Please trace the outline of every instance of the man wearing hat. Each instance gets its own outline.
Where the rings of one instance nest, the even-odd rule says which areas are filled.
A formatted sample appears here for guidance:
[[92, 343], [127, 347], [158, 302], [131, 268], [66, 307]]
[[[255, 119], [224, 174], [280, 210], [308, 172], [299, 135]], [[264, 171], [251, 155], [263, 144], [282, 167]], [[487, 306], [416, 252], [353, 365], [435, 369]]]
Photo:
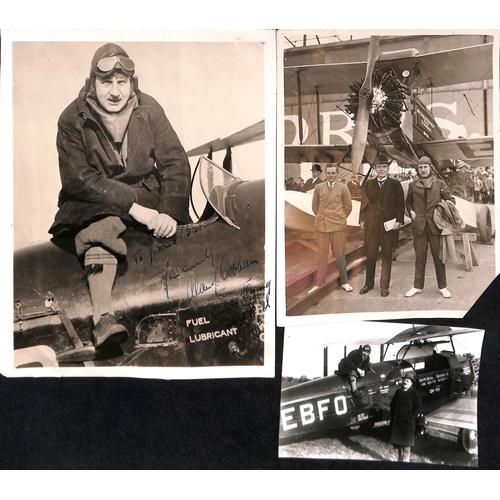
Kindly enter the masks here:
[[138, 89], [134, 63], [122, 47], [109, 42], [97, 50], [92, 60], [89, 75], [77, 98], [63, 112], [58, 121], [57, 146], [62, 187], [59, 196], [58, 211], [49, 232], [58, 238], [74, 238], [76, 253], [83, 262], [89, 286], [93, 310], [93, 336], [96, 349], [103, 351], [126, 340], [128, 336], [127, 329], [115, 321], [111, 294], [116, 273], [118, 259], [124, 259], [127, 251], [125, 242], [120, 237], [128, 225], [140, 230], [151, 231], [156, 238], [168, 238], [176, 233], [177, 223], [190, 223], [189, 208], [190, 168], [186, 154], [175, 132], [158, 102]]
[[404, 193], [400, 182], [388, 176], [391, 159], [384, 154], [379, 153], [374, 161], [377, 177], [366, 181], [363, 188], [364, 196], [361, 203], [360, 216], [360, 226], [364, 231], [364, 244], [366, 256], [366, 273], [365, 284], [360, 290], [359, 294], [365, 294], [374, 288], [376, 261], [378, 257], [379, 248], [381, 248], [381, 255], [382, 259], [380, 281], [381, 297], [389, 296], [389, 287], [391, 275], [393, 248], [399, 246], [399, 236], [398, 231], [404, 221]]
[[372, 370], [371, 368], [370, 357], [371, 349], [370, 345], [362, 345], [356, 350], [351, 352], [339, 362], [337, 374], [340, 376], [347, 377], [350, 383], [353, 396], [358, 396], [364, 392], [357, 389], [357, 379], [365, 376], [367, 370]]
[[312, 177], [308, 179], [305, 183], [301, 188], [302, 192], [306, 192], [314, 189], [318, 185], [325, 181], [320, 178], [320, 174], [322, 173], [322, 167], [318, 164], [313, 164], [311, 168], [311, 173]]
[[439, 292], [446, 298], [450, 298], [451, 294], [447, 287], [445, 264], [439, 259], [441, 231], [434, 222], [434, 210], [439, 203], [444, 200], [449, 200], [455, 203], [454, 197], [445, 182], [435, 177], [432, 172], [432, 164], [430, 158], [424, 156], [419, 159], [417, 168], [418, 180], [409, 184], [406, 202], [406, 207], [413, 221], [412, 225], [413, 241], [416, 258], [415, 265], [414, 286], [406, 293], [404, 297], [412, 297], [416, 294], [421, 293], [424, 287], [426, 265], [428, 246], [430, 246], [435, 268]]
[[315, 215], [315, 228], [317, 233], [318, 255], [318, 266], [315, 284], [307, 293], [312, 293], [326, 282], [329, 248], [331, 247], [337, 266], [341, 288], [347, 292], [352, 292], [352, 288], [348, 281], [345, 251], [345, 232], [347, 218], [352, 210], [352, 203], [350, 194], [346, 185], [337, 180], [338, 171], [337, 166], [329, 164], [326, 168], [327, 181], [316, 186], [313, 193], [312, 208]]
[[411, 448], [414, 444], [416, 427], [416, 420], [418, 415], [423, 414], [424, 410], [420, 394], [414, 387], [415, 378], [413, 372], [405, 372], [402, 378], [403, 382], [403, 387], [396, 392], [390, 404], [391, 414], [391, 434], [390, 441], [398, 453], [398, 461], [403, 462], [410, 462], [410, 456]]

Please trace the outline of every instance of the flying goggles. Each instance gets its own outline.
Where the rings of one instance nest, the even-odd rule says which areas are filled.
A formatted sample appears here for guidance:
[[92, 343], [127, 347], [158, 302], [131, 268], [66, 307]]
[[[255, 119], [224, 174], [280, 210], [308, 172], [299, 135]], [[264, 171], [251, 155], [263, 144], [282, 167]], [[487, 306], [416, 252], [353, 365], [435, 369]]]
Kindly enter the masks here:
[[102, 72], [106, 73], [112, 70], [117, 66], [121, 66], [126, 72], [131, 73], [135, 70], [135, 64], [130, 58], [120, 55], [113, 56], [105, 57], [99, 60], [97, 64], [97, 68]]

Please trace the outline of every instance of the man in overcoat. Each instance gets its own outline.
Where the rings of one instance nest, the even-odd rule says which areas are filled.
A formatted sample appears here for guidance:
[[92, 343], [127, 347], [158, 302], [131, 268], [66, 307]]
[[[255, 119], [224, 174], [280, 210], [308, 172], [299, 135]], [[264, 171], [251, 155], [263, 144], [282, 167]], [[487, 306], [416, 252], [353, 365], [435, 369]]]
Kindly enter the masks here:
[[63, 112], [58, 121], [57, 146], [62, 187], [59, 196], [58, 211], [49, 232], [59, 238], [74, 238], [76, 252], [84, 264], [91, 296], [94, 323], [93, 336], [96, 349], [104, 350], [129, 338], [126, 328], [115, 321], [111, 294], [116, 273], [118, 259], [126, 257], [126, 244], [120, 236], [129, 225], [153, 233], [155, 237], [166, 238], [176, 234], [177, 223], [190, 223], [189, 208], [190, 168], [186, 154], [163, 109], [156, 100], [138, 89], [134, 63], [123, 48], [113, 43], [107, 43], [96, 51], [91, 63], [90, 74], [76, 99]]
[[390, 404], [391, 414], [391, 433], [390, 442], [398, 452], [398, 461], [410, 462], [410, 458], [411, 448], [414, 444], [416, 428], [416, 420], [417, 416], [423, 414], [424, 409], [420, 395], [413, 385], [415, 380], [413, 372], [406, 372], [403, 377], [403, 387], [396, 392]]
[[445, 265], [440, 259], [440, 241], [441, 231], [434, 222], [434, 210], [441, 201], [448, 200], [455, 204], [455, 199], [446, 183], [433, 175], [431, 160], [426, 156], [419, 158], [417, 168], [418, 180], [409, 184], [406, 202], [406, 207], [411, 217], [414, 249], [416, 258], [415, 265], [414, 286], [404, 296], [411, 297], [423, 291], [425, 279], [425, 271], [428, 247], [430, 247], [436, 273], [437, 282], [440, 293], [446, 298], [450, 298], [452, 293], [447, 289], [446, 270]]
[[315, 285], [308, 293], [313, 292], [326, 281], [329, 247], [331, 246], [337, 265], [341, 287], [348, 292], [353, 291], [348, 281], [345, 252], [345, 231], [347, 224], [347, 218], [352, 210], [352, 203], [350, 194], [346, 185], [337, 180], [338, 172], [336, 165], [329, 165], [326, 169], [327, 181], [316, 186], [313, 194], [312, 209], [315, 215], [315, 228], [317, 233], [318, 255], [318, 265]]
[[391, 275], [393, 248], [397, 248], [399, 244], [399, 230], [404, 220], [404, 212], [405, 208], [403, 187], [399, 181], [388, 176], [391, 159], [384, 154], [379, 153], [374, 161], [377, 177], [366, 181], [363, 186], [364, 196], [362, 200], [360, 212], [360, 226], [364, 231], [364, 245], [366, 256], [366, 273], [365, 284], [360, 290], [359, 294], [365, 294], [374, 288], [375, 272], [379, 249], [381, 247], [381, 268], [380, 281], [381, 297], [389, 296], [389, 288]]

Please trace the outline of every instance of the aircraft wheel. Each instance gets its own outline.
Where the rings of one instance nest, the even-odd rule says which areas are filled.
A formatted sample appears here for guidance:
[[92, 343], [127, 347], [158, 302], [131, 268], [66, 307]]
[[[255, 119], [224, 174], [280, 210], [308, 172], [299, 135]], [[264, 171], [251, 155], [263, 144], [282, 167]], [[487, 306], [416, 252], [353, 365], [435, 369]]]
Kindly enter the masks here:
[[477, 433], [475, 430], [460, 428], [458, 435], [458, 443], [462, 451], [470, 454], [474, 453], [477, 449]]
[[481, 205], [478, 211], [477, 218], [480, 240], [483, 243], [490, 243], [491, 241], [492, 232], [491, 215], [489, 207], [486, 205]]

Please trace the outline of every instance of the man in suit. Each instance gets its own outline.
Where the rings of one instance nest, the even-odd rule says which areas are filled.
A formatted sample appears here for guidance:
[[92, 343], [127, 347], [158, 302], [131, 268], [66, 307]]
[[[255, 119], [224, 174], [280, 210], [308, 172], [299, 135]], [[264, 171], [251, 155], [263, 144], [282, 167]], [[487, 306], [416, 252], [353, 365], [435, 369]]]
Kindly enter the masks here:
[[318, 164], [313, 164], [311, 168], [311, 172], [312, 176], [311, 178], [307, 180], [302, 188], [302, 192], [306, 192], [312, 190], [319, 184], [325, 181], [320, 178], [320, 174], [322, 173], [322, 169], [320, 165]]
[[414, 286], [406, 293], [404, 297], [413, 297], [416, 293], [421, 293], [424, 287], [425, 273], [428, 246], [430, 246], [435, 268], [439, 292], [446, 298], [450, 298], [451, 294], [447, 288], [445, 264], [439, 258], [441, 230], [436, 225], [433, 218], [435, 207], [443, 200], [455, 201], [450, 189], [445, 182], [435, 177], [432, 173], [432, 166], [430, 158], [424, 156], [419, 159], [417, 168], [418, 180], [409, 184], [406, 205], [408, 211], [412, 219], [412, 231], [414, 239], [414, 248], [416, 256], [415, 267]]
[[318, 250], [318, 267], [315, 286], [308, 293], [315, 292], [326, 280], [329, 247], [331, 246], [333, 255], [336, 259], [341, 287], [348, 292], [352, 291], [352, 286], [348, 283], [345, 253], [345, 236], [346, 220], [352, 210], [352, 203], [350, 194], [346, 185], [337, 180], [338, 173], [337, 166], [329, 164], [326, 168], [326, 181], [316, 186], [313, 194], [312, 209], [315, 215], [315, 227], [317, 232]]
[[[389, 288], [391, 273], [393, 248], [398, 246], [399, 242], [398, 231], [404, 221], [404, 193], [400, 182], [388, 176], [391, 159], [384, 154], [379, 153], [374, 162], [377, 177], [366, 181], [363, 187], [364, 194], [361, 205], [360, 216], [360, 226], [365, 232], [366, 274], [365, 284], [360, 290], [359, 294], [365, 294], [374, 287], [375, 270], [379, 249], [381, 247], [382, 262], [380, 278], [381, 297], [389, 296]], [[387, 223], [391, 226], [386, 228], [383, 223]]]

